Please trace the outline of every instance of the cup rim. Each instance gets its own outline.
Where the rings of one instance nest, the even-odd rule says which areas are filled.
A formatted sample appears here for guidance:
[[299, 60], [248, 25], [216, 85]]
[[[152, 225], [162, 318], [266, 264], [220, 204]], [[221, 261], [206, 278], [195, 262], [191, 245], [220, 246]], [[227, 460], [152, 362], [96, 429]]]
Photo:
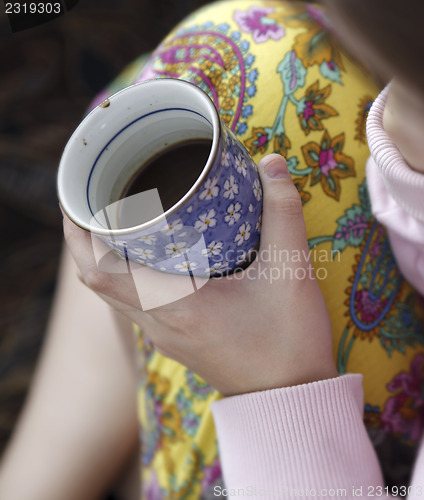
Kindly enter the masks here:
[[[222, 136], [222, 124], [216, 107], [206, 92], [193, 83], [176, 78], [166, 78], [151, 79], [132, 84], [109, 96], [88, 113], [83, 119], [70, 137], [64, 150], [59, 165], [56, 188], [59, 204], [65, 214], [74, 224], [83, 229], [92, 233], [103, 236], [121, 236], [139, 232], [150, 228], [161, 222], [165, 221], [187, 203], [194, 196], [209, 174], [215, 162], [217, 156], [219, 143]], [[95, 227], [78, 220], [73, 215], [69, 207], [63, 202], [65, 197], [60, 195], [64, 190], [64, 176], [63, 171], [60, 167], [70, 153], [67, 146], [71, 141], [72, 137], [76, 134], [86, 119], [110, 102], [120, 94], [125, 93], [130, 89], [153, 83], [168, 82], [171, 80], [192, 89], [200, 94], [211, 111], [212, 115], [212, 125], [213, 129], [212, 144], [208, 159], [199, 176], [190, 188], [178, 202], [165, 211], [160, 215], [150, 220], [139, 225], [121, 229], [108, 229], [99, 227]]]

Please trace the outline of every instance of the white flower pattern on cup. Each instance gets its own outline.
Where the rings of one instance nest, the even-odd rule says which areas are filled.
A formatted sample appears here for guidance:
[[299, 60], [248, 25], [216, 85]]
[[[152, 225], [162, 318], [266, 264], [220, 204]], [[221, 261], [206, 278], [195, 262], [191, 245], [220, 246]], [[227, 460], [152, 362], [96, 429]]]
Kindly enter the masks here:
[[235, 180], [235, 177], [232, 175], [225, 181], [224, 186], [224, 192], [223, 194], [224, 198], [230, 199], [234, 199], [235, 195], [239, 194], [239, 187]]
[[199, 218], [200, 219], [195, 222], [195, 229], [201, 232], [205, 232], [208, 228], [212, 228], [216, 226], [216, 222], [217, 222], [215, 218], [214, 218], [216, 214], [215, 208], [210, 210], [200, 215], [199, 214]]
[[232, 153], [229, 151], [227, 151], [222, 154], [222, 163], [225, 167], [229, 167], [232, 165], [233, 157]]
[[238, 246], [242, 245], [244, 241], [247, 241], [250, 237], [251, 233], [250, 232], [251, 228], [251, 224], [247, 223], [244, 223], [239, 227], [238, 232], [234, 240], [234, 241]]
[[180, 230], [183, 228], [183, 224], [181, 218], [180, 218], [168, 224], [168, 226], [163, 229], [163, 233], [168, 236], [175, 234], [175, 232]]
[[202, 200], [209, 200], [213, 198], [218, 196], [219, 190], [219, 186], [217, 186], [218, 179], [217, 177], [213, 177], [213, 179], [207, 179], [207, 180], [204, 185], [204, 190], [200, 193], [199, 198]]
[[134, 249], [133, 252], [136, 256], [136, 262], [144, 262], [148, 259], [153, 259], [156, 257], [151, 249]]
[[262, 221], [262, 214], [260, 214], [260, 215], [257, 222], [256, 221], [255, 229], [259, 232], [261, 231]]
[[258, 202], [262, 199], [262, 188], [259, 180], [257, 178], [254, 182], [253, 187], [253, 192]]
[[243, 263], [247, 260], [248, 254], [248, 252], [244, 251], [240, 254], [239, 254], [236, 260], [236, 264], [239, 265]]
[[243, 177], [246, 177], [247, 173], [247, 167], [246, 160], [240, 155], [242, 154], [238, 154], [235, 159], [235, 165], [237, 172], [243, 175]]
[[140, 241], [147, 244], [147, 245], [151, 245], [157, 241], [157, 237], [154, 235], [147, 235], [139, 238], [139, 242]]
[[207, 268], [206, 268], [205, 272], [208, 274], [222, 273], [228, 270], [229, 262], [219, 262], [215, 263], [211, 266]]
[[165, 251], [167, 256], [175, 257], [183, 253], [187, 250], [187, 243], [182, 241], [178, 241], [180, 242], [170, 243], [165, 246]]
[[185, 273], [189, 271], [193, 271], [199, 268], [198, 264], [199, 263], [186, 261], [182, 264], [176, 264], [174, 267], [178, 272]]
[[224, 218], [225, 222], [230, 226], [234, 225], [240, 218], [241, 216], [240, 209], [241, 211], [241, 205], [238, 201], [237, 203], [229, 205], [227, 209], [227, 214]]
[[207, 255], [208, 257], [220, 255], [223, 246], [223, 242], [221, 241], [214, 241], [206, 248], [201, 250], [202, 255]]

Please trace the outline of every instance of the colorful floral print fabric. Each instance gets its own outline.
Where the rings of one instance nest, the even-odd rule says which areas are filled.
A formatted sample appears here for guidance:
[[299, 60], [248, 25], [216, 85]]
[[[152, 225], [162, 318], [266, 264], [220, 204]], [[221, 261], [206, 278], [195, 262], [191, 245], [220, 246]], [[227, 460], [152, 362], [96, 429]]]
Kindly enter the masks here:
[[[311, 254], [333, 324], [335, 356], [340, 373], [357, 372], [364, 374], [365, 422], [376, 445], [388, 437], [398, 446], [414, 447], [422, 432], [423, 380], [424, 367], [423, 302], [399, 274], [384, 228], [373, 219], [365, 179], [365, 164], [369, 155], [365, 133], [366, 116], [378, 90], [364, 71], [339, 49], [323, 12], [315, 7], [277, 1], [229, 0], [208, 5], [191, 16], [171, 33], [150, 57], [137, 60], [98, 98], [97, 102], [130, 83], [154, 78], [173, 77], [193, 82], [209, 94], [224, 121], [243, 142], [256, 162], [266, 153], [277, 152], [283, 154], [302, 198]], [[142, 467], [143, 497], [149, 500], [213, 498], [213, 486], [222, 482], [216, 436], [209, 405], [221, 396], [203, 381], [179, 364], [160, 355], [146, 337], [139, 334], [141, 372], [139, 398], [142, 444]], [[239, 220], [239, 205], [234, 201], [228, 213], [228, 222]]]

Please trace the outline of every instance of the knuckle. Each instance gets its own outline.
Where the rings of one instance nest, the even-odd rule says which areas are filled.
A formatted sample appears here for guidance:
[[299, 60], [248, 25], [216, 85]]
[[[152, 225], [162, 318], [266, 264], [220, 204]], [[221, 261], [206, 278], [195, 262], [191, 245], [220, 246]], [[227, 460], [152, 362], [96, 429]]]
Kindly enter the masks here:
[[89, 269], [79, 275], [80, 280], [89, 288], [94, 291], [98, 292], [102, 292], [107, 291], [110, 285], [111, 277], [106, 273], [101, 272], [97, 269]]
[[269, 204], [270, 208], [273, 212], [283, 216], [296, 216], [303, 215], [303, 211], [302, 202], [300, 196], [297, 192], [295, 193], [290, 193], [288, 196], [283, 193], [280, 193], [271, 200]]

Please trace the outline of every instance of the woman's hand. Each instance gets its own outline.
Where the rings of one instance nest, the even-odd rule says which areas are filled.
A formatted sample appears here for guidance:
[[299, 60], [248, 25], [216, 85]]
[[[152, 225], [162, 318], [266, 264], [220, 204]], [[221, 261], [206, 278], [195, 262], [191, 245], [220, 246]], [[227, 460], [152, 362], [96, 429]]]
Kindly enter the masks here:
[[[338, 376], [333, 359], [331, 326], [326, 306], [310, 262], [301, 199], [291, 179], [284, 158], [273, 153], [262, 160], [258, 166], [264, 193], [263, 217], [260, 250], [255, 261], [244, 271], [225, 277], [211, 279], [193, 294], [163, 306], [143, 312], [131, 274], [121, 273], [126, 262], [114, 257], [110, 264], [116, 273], [105, 272], [99, 269], [94, 258], [90, 234], [80, 229], [65, 217], [64, 228], [66, 239], [79, 269], [79, 278], [113, 307], [121, 311], [139, 326], [161, 353], [180, 362], [199, 375], [224, 395], [233, 395], [299, 384]], [[147, 291], [153, 295], [178, 288], [185, 278], [166, 274], [140, 267]]]

